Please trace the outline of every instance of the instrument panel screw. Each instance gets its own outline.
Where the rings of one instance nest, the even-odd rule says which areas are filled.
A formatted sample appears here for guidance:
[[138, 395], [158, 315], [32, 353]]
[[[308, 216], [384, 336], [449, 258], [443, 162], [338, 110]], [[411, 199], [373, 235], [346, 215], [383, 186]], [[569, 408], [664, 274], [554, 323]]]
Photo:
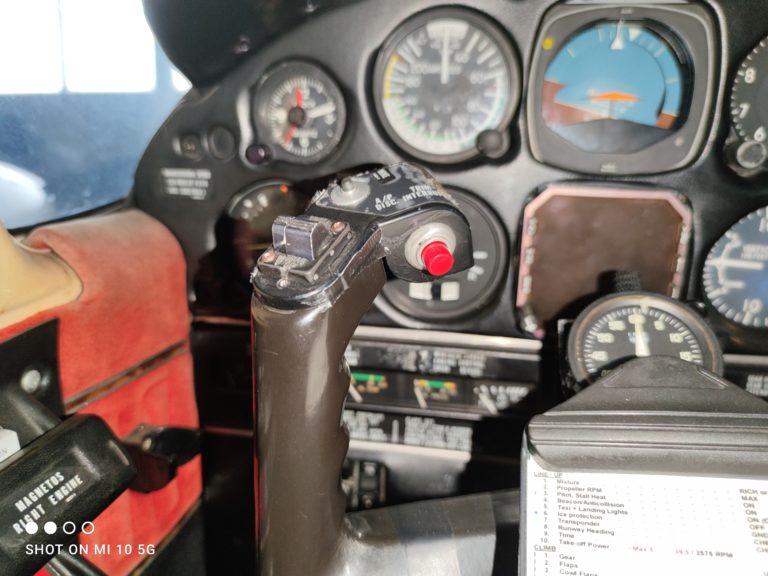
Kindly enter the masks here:
[[260, 259], [262, 263], [269, 264], [274, 262], [276, 258], [276, 256], [274, 252], [270, 250], [263, 253]]
[[351, 192], [355, 190], [355, 183], [351, 178], [347, 177], [342, 179], [340, 185], [341, 185], [341, 189], [345, 192]]
[[340, 233], [346, 228], [346, 224], [343, 222], [337, 221], [332, 224], [331, 228], [331, 232], [335, 235], [339, 234]]

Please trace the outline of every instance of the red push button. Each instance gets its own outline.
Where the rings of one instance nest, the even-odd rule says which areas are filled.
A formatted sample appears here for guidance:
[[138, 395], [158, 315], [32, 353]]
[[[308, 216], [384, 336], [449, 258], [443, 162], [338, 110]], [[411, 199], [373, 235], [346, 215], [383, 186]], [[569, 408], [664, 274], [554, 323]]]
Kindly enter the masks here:
[[450, 272], [454, 265], [454, 259], [452, 254], [448, 249], [445, 243], [438, 241], [434, 241], [425, 246], [422, 250], [421, 255], [423, 261], [426, 269], [429, 274], [435, 276], [442, 276]]

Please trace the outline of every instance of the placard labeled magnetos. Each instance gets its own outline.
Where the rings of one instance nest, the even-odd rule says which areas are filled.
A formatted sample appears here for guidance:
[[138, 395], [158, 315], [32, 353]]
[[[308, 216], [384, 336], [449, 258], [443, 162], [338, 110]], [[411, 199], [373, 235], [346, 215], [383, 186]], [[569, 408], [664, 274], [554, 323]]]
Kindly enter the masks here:
[[645, 474], [556, 472], [545, 470], [529, 452], [526, 457], [525, 526], [526, 535], [525, 564], [520, 573], [526, 576], [568, 575], [676, 576], [681, 574], [759, 576], [768, 575], [768, 480]]

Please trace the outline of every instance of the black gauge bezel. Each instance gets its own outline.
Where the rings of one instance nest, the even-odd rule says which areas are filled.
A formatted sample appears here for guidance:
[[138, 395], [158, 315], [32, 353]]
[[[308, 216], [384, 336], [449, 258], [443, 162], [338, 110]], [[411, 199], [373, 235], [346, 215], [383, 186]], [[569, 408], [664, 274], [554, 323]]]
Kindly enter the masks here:
[[[252, 101], [252, 118], [259, 143], [269, 146], [272, 160], [304, 165], [316, 164], [332, 155], [339, 147], [346, 133], [347, 123], [347, 110], [345, 97], [337, 81], [322, 67], [312, 62], [305, 60], [286, 60], [270, 67], [258, 83], [253, 92]], [[324, 85], [329, 95], [337, 102], [337, 126], [335, 135], [330, 144], [322, 151], [307, 157], [297, 156], [271, 140], [268, 136], [270, 129], [263, 115], [264, 110], [271, 93], [266, 92], [272, 82], [275, 88], [292, 75], [312, 75]], [[262, 136], [267, 141], [261, 141]]]
[[[761, 126], [768, 130], [768, 124], [749, 124], [749, 116], [745, 119], [740, 118], [739, 104], [748, 101], [755, 108], [761, 84], [768, 75], [768, 36], [758, 43], [744, 59], [739, 66], [733, 80], [730, 97], [730, 109], [731, 123], [736, 134], [741, 142], [761, 142], [768, 146], [768, 132], [763, 140], [757, 140], [754, 135]], [[746, 70], [751, 67], [759, 68], [758, 82], [751, 84], [745, 81]], [[743, 90], [745, 98], [738, 96]], [[750, 116], [755, 119], [756, 114]]]
[[[548, 12], [540, 28], [534, 48], [527, 103], [527, 113], [531, 152], [539, 162], [587, 174], [630, 175], [663, 173], [681, 168], [691, 163], [701, 152], [709, 130], [716, 99], [718, 42], [713, 18], [705, 7], [689, 4], [663, 6], [613, 6], [557, 5]], [[604, 20], [640, 21], [664, 38], [678, 55], [687, 57], [691, 84], [689, 88], [688, 110], [684, 112], [685, 120], [665, 138], [640, 151], [626, 154], [596, 153], [586, 152], [557, 134], [546, 125], [542, 114], [544, 77], [549, 65], [568, 41], [581, 30]], [[554, 48], [547, 50], [543, 48], [544, 39], [554, 39]]]
[[413, 158], [433, 164], [450, 164], [468, 161], [481, 155], [477, 147], [453, 154], [433, 154], [415, 147], [398, 134], [387, 118], [383, 105], [383, 77], [387, 63], [395, 50], [411, 33], [436, 19], [451, 18], [465, 21], [485, 33], [497, 46], [504, 59], [509, 77], [509, 99], [505, 113], [498, 125], [493, 128], [508, 137], [510, 125], [519, 107], [522, 91], [522, 76], [517, 51], [512, 41], [499, 23], [480, 13], [468, 8], [441, 7], [420, 12], [399, 25], [379, 49], [373, 71], [373, 104], [379, 124], [392, 144]]
[[491, 271], [491, 280], [474, 300], [453, 310], [431, 310], [419, 308], [414, 302], [405, 298], [397, 298], [398, 294], [393, 297], [385, 288], [376, 301], [377, 307], [388, 316], [401, 324], [413, 327], [423, 327], [427, 325], [441, 325], [459, 322], [474, 314], [478, 313], [487, 307], [499, 293], [506, 276], [509, 263], [509, 250], [506, 231], [500, 220], [488, 205], [472, 193], [450, 186], [445, 186], [446, 191], [461, 203], [469, 204], [482, 218], [488, 226], [494, 240], [499, 265]]
[[571, 325], [567, 345], [567, 357], [569, 368], [576, 381], [589, 383], [594, 381], [594, 377], [589, 373], [584, 364], [583, 353], [584, 338], [595, 321], [614, 309], [643, 305], [660, 310], [679, 320], [687, 327], [700, 343], [704, 357], [704, 368], [720, 376], [723, 372], [723, 359], [720, 345], [714, 332], [702, 317], [683, 303], [667, 296], [645, 292], [624, 292], [610, 295], [598, 300], [581, 312]]

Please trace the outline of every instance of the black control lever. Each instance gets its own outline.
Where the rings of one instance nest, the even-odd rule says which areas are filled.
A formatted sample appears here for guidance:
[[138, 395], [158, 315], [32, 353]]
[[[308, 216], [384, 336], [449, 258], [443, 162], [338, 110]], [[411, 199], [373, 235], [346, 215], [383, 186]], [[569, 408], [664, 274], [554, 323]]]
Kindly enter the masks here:
[[351, 376], [343, 355], [356, 327], [386, 281], [385, 264], [394, 276], [412, 282], [426, 282], [437, 276], [468, 269], [473, 263], [469, 226], [452, 199], [427, 172], [405, 163], [342, 179], [315, 195], [304, 216], [277, 219], [273, 226], [273, 246], [262, 255], [253, 274], [254, 296], [252, 306], [254, 332], [260, 558], [261, 576], [282, 576], [342, 573], [343, 555], [359, 535], [344, 518], [345, 500], [340, 481], [349, 439], [340, 419]]
[[[50, 568], [52, 574], [97, 574], [84, 559], [68, 555], [69, 547], [84, 524], [94, 519], [125, 490], [135, 474], [134, 466], [121, 444], [104, 422], [96, 416], [75, 415], [63, 421], [42, 402], [52, 394], [34, 394], [25, 390], [23, 374], [26, 366], [37, 366], [44, 372], [55, 379], [57, 371], [50, 361], [55, 359], [55, 345], [52, 353], [46, 344], [56, 343], [48, 338], [55, 331], [46, 323], [0, 345], [0, 455], [0, 573], [4, 576], [26, 576], [34, 573], [52, 558], [63, 553]], [[45, 386], [39, 381], [38, 392]]]

